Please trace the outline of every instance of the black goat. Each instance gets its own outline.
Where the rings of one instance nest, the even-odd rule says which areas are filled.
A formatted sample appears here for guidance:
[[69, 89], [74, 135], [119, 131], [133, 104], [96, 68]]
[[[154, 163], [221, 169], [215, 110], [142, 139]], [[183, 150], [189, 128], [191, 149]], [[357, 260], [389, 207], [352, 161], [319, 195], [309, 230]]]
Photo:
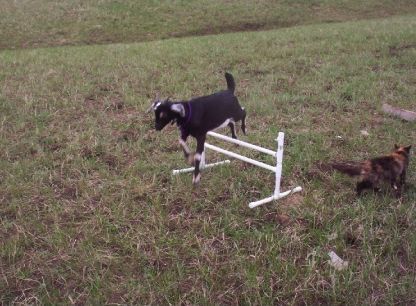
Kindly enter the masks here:
[[189, 161], [192, 155], [186, 141], [189, 135], [193, 136], [197, 141], [197, 148], [192, 161], [195, 167], [193, 178], [193, 184], [199, 183], [201, 177], [199, 168], [206, 138], [207, 132], [222, 127], [229, 125], [233, 138], [237, 138], [235, 131], [235, 122], [241, 120], [242, 122], [241, 128], [244, 134], [246, 134], [245, 125], [246, 111], [240, 105], [234, 93], [235, 89], [235, 82], [233, 76], [225, 72], [225, 76], [228, 89], [206, 96], [194, 98], [188, 101], [173, 102], [168, 99], [163, 101], [158, 99], [154, 101], [150, 109], [153, 109], [155, 113], [155, 129], [160, 131], [169, 123], [176, 123], [180, 129], [181, 133], [179, 141], [183, 149], [185, 158]]

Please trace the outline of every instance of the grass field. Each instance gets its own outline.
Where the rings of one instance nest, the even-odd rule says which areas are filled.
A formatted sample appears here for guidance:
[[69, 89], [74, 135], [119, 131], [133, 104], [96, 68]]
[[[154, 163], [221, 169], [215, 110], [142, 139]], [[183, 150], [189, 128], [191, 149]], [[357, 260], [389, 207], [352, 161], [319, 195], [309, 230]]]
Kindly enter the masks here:
[[[416, 90], [416, 16], [410, 15], [340, 23], [318, 24], [274, 30], [171, 39], [154, 42], [0, 51], [0, 303], [83, 304], [364, 304], [413, 304], [416, 300], [416, 212], [415, 162], [410, 163], [407, 189], [402, 200], [395, 199], [389, 192], [357, 198], [354, 192], [354, 180], [343, 175], [318, 172], [314, 167], [318, 160], [367, 158], [389, 152], [395, 143], [415, 145], [416, 126], [385, 115], [380, 111], [382, 102], [414, 110]], [[170, 126], [160, 134], [154, 130], [152, 116], [144, 113], [156, 93], [179, 100], [225, 88], [224, 71], [232, 72], [236, 80], [238, 97], [247, 110], [248, 135], [239, 138], [271, 148], [276, 145], [273, 140], [281, 129], [286, 135], [283, 188], [302, 185], [304, 192], [254, 210], [248, 209], [247, 202], [269, 196], [273, 188], [273, 175], [237, 161], [226, 167], [204, 171], [199, 188], [191, 188], [191, 175], [172, 177], [171, 169], [185, 166], [177, 139], [177, 128]], [[327, 262], [330, 249], [349, 262], [347, 270], [336, 271]], [[249, 156], [271, 161], [255, 153], [221, 144]], [[221, 156], [208, 152], [208, 160], [220, 160]]]
[[193, 36], [228, 32], [267, 29], [314, 23], [343, 21], [391, 16], [416, 12], [416, 2], [412, 0], [369, 0], [365, 1], [351, 0], [267, 0], [257, 1], [241, 0], [237, 1], [227, 0], [202, 0], [194, 1], [184, 0], [168, 1], [140, 0], [76, 0], [68, 1], [34, 0], [22, 0], [16, 1], [0, 0], [0, 49], [41, 47], [71, 45], [119, 43], [147, 41], [173, 37]]

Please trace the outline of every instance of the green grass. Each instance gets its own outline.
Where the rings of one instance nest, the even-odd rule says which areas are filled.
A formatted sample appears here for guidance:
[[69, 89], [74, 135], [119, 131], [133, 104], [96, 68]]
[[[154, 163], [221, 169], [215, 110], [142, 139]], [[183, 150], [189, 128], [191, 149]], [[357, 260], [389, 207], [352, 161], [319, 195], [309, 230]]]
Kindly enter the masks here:
[[[354, 196], [354, 180], [337, 174], [314, 174], [311, 170], [317, 160], [366, 158], [388, 152], [394, 143], [415, 144], [416, 126], [385, 115], [381, 111], [382, 102], [414, 110], [416, 72], [416, 17], [408, 16], [365, 21], [297, 27], [272, 31], [240, 33], [168, 40], [146, 43], [4, 51], [0, 55], [0, 303], [85, 304], [124, 303], [145, 304], [412, 304], [415, 300], [416, 239], [415, 208], [415, 163], [411, 161], [408, 178], [409, 185], [402, 201], [398, 201], [389, 194]], [[302, 185], [303, 193], [253, 210], [248, 209], [247, 202], [271, 195], [274, 175], [236, 161], [229, 166], [204, 172], [200, 187], [192, 189], [190, 174], [172, 178], [171, 169], [185, 166], [177, 139], [177, 129], [172, 126], [160, 133], [153, 130], [153, 117], [144, 113], [156, 92], [180, 100], [225, 88], [224, 71], [232, 72], [237, 82], [237, 95], [248, 113], [248, 136], [240, 138], [272, 149], [278, 130], [286, 133], [283, 188]], [[347, 270], [337, 272], [327, 264], [329, 249], [350, 262]], [[221, 156], [208, 152], [209, 160], [219, 160]], [[370, 136], [361, 136], [360, 130], [367, 130]], [[248, 151], [247, 156], [264, 158]]]
[[269, 0], [257, 1], [189, 0], [167, 1], [141, 0], [142, 1], [126, 0], [120, 1], [110, 0], [92, 1], [94, 0], [56, 1], [44, 0], [18, 1], [0, 0], [0, 49], [71, 45], [98, 44], [147, 41], [166, 38], [251, 30], [278, 28], [302, 24], [326, 22], [335, 22], [416, 13], [416, 3], [412, 0], [369, 0], [364, 2], [356, 0], [313, 0], [282, 1]]

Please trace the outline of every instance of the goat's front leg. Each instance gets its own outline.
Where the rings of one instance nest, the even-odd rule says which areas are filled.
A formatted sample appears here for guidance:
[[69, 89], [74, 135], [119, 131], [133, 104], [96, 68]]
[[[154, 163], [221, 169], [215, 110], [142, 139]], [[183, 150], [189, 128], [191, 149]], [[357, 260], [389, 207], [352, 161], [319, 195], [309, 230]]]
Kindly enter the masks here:
[[188, 162], [188, 163], [192, 164], [194, 162], [189, 159], [192, 157], [190, 148], [188, 146], [186, 142], [187, 138], [188, 138], [189, 134], [184, 132], [181, 132], [181, 136], [179, 138], [179, 142], [183, 150], [184, 156], [184, 157]]
[[194, 163], [195, 169], [194, 167], [193, 181], [192, 179], [193, 184], [198, 184], [200, 180], [201, 176], [200, 170], [200, 166], [202, 155], [204, 151], [204, 144], [206, 139], [206, 135], [201, 136], [197, 137], [197, 147], [196, 152], [194, 156]]

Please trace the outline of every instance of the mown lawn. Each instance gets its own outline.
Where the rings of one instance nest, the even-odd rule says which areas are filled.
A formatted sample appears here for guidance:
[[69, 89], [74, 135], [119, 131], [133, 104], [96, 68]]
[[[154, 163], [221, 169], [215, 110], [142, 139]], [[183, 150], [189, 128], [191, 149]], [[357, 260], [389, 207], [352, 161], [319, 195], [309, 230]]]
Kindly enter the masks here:
[[269, 0], [255, 1], [243, 0], [235, 1], [213, 0], [178, 0], [174, 1], [134, 0], [74, 0], [70, 1], [42, 0], [20, 1], [0, 0], [0, 49], [43, 47], [52, 46], [138, 42], [174, 37], [193, 36], [229, 32], [277, 28], [305, 24], [328, 22], [336, 22], [416, 13], [416, 2], [412, 0], [369, 0], [365, 1], [351, 0], [290, 0]]
[[[6, 304], [14, 302], [56, 304], [88, 303], [185, 304], [411, 304], [415, 302], [416, 240], [415, 207], [415, 163], [411, 161], [404, 200], [398, 201], [388, 192], [379, 195], [369, 194], [357, 199], [354, 192], [354, 180], [338, 174], [321, 173], [314, 168], [316, 161], [334, 159], [361, 159], [389, 152], [395, 143], [415, 144], [416, 126], [381, 113], [382, 102], [414, 110], [416, 89], [416, 16], [406, 16], [365, 21], [305, 26], [278, 30], [175, 39], [145, 43], [39, 49], [0, 52], [0, 301]], [[302, 185], [304, 192], [250, 211], [247, 202], [271, 195], [274, 175], [236, 161], [229, 166], [206, 171], [198, 188], [192, 188], [190, 174], [172, 178], [171, 169], [185, 166], [177, 139], [177, 130], [172, 125], [160, 134], [153, 130], [153, 118], [143, 113], [156, 93], [179, 100], [225, 88], [224, 71], [232, 72], [237, 82], [237, 95], [248, 113], [248, 136], [241, 139], [272, 148], [278, 131], [286, 132], [283, 188]], [[331, 250], [349, 262], [348, 269], [337, 271], [329, 266], [327, 253]], [[220, 160], [221, 156], [208, 152], [209, 160]], [[264, 158], [254, 152], [247, 152], [248, 157]], [[238, 151], [246, 151], [220, 144]]]

